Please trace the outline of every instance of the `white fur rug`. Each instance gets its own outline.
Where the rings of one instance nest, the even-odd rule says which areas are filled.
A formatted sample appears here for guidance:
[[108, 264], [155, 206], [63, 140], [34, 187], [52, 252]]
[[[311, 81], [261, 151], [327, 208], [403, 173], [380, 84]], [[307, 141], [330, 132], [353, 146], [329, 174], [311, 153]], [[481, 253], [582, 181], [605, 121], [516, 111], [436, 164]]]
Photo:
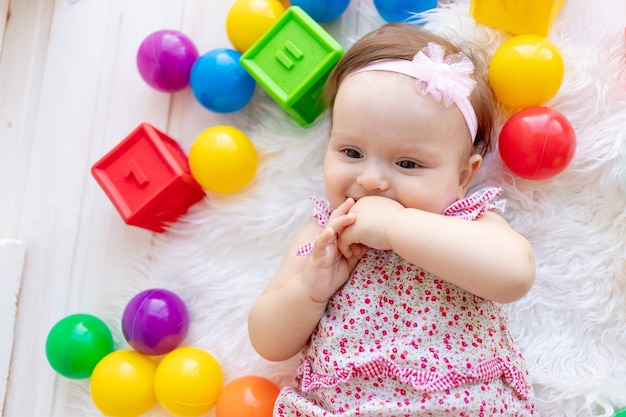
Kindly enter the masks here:
[[[536, 285], [524, 299], [510, 305], [511, 327], [527, 359], [542, 417], [609, 416], [620, 407], [626, 407], [626, 91], [623, 35], [599, 50], [585, 50], [570, 42], [557, 21], [549, 38], [559, 47], [566, 64], [565, 80], [558, 95], [547, 104], [566, 115], [578, 134], [578, 148], [573, 162], [564, 173], [547, 181], [526, 181], [511, 175], [503, 167], [496, 152], [486, 162], [475, 185], [502, 184], [509, 203], [505, 216], [518, 231], [528, 237], [535, 248], [537, 267]], [[260, 162], [257, 176], [246, 190], [232, 195], [210, 195], [163, 234], [155, 235], [150, 258], [137, 261], [137, 275], [129, 278], [129, 286], [119, 289], [118, 305], [111, 305], [111, 315], [120, 317], [126, 302], [139, 291], [159, 286], [178, 292], [190, 308], [191, 324], [186, 344], [201, 347], [213, 353], [221, 363], [226, 380], [248, 374], [265, 375], [280, 384], [290, 381], [296, 362], [270, 363], [260, 358], [248, 343], [246, 321], [248, 310], [277, 267], [287, 244], [295, 233], [310, 220], [311, 208], [307, 198], [311, 193], [323, 194], [321, 168], [329, 124], [326, 116], [307, 129], [300, 128], [259, 88], [247, 109], [246, 131], [259, 151]], [[503, 32], [477, 24], [469, 15], [467, 4], [454, 4], [434, 10], [426, 26], [453, 39], [466, 41], [485, 61], [507, 37]], [[330, 26], [336, 38], [346, 46], [363, 33], [381, 23], [374, 11], [350, 7], [341, 24]], [[72, 402], [82, 415], [98, 415], [83, 385], [77, 385]], [[166, 416], [157, 406], [149, 416]], [[499, 119], [502, 124], [508, 115], [502, 111]], [[118, 330], [116, 341], [124, 340]]]

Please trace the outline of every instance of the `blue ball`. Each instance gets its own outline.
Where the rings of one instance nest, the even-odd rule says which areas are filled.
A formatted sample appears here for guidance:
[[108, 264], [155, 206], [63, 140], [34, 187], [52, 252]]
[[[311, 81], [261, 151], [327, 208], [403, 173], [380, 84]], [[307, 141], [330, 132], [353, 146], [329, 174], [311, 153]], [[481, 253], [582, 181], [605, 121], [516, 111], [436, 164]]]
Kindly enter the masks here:
[[418, 13], [432, 9], [437, 6], [437, 0], [374, 0], [374, 4], [379, 13], [386, 22], [403, 22], [410, 18], [412, 18], [414, 13]]
[[324, 23], [332, 21], [338, 18], [347, 8], [351, 0], [291, 0], [291, 5], [300, 7], [312, 18], [319, 23]]
[[206, 108], [217, 113], [228, 113], [236, 111], [242, 108], [249, 102], [253, 95], [256, 83], [252, 77], [240, 64], [241, 53], [232, 49], [219, 48], [210, 51], [199, 57], [192, 67], [190, 77], [190, 86], [196, 100]]

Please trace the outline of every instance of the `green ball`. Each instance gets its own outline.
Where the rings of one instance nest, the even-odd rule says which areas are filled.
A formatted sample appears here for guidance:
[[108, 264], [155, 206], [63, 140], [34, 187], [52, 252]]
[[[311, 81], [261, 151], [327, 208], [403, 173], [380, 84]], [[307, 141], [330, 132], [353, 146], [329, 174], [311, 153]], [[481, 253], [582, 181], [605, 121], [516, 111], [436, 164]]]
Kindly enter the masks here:
[[613, 417], [626, 417], [626, 409], [624, 409], [622, 410], [617, 412]]
[[46, 355], [49, 363], [54, 370], [65, 377], [73, 379], [88, 378], [99, 361], [105, 356], [113, 351], [113, 340], [111, 332], [107, 325], [97, 317], [86, 314], [74, 314], [66, 317], [55, 324], [49, 333], [46, 342]]

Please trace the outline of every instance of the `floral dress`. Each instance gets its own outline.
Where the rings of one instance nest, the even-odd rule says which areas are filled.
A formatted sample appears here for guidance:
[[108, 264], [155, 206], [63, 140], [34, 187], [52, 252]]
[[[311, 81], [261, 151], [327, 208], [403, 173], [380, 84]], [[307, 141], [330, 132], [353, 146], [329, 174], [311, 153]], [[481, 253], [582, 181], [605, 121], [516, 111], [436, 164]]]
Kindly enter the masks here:
[[[506, 313], [499, 304], [483, 299], [441, 279], [410, 263], [391, 251], [369, 249], [356, 266], [347, 282], [329, 301], [327, 309], [305, 350], [296, 378], [297, 387], [283, 387], [275, 405], [274, 416], [308, 416], [529, 416], [535, 414], [533, 395], [521, 354], [516, 348], [507, 327]], [[492, 209], [503, 209], [503, 201], [494, 201], [501, 191], [497, 188], [487, 188], [456, 202], [443, 213], [471, 220]], [[332, 210], [314, 198], [318, 222], [324, 225]], [[310, 253], [311, 244], [300, 247], [300, 254]]]

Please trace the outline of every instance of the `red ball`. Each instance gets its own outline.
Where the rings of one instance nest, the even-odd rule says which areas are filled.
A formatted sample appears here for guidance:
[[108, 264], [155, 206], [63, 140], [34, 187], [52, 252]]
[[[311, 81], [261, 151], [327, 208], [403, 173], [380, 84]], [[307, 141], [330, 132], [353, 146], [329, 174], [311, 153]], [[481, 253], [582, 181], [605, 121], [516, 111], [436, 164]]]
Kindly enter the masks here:
[[504, 125], [499, 136], [499, 152], [504, 163], [513, 173], [523, 178], [534, 180], [541, 180], [553, 177], [563, 171], [569, 164], [573, 158], [576, 147], [576, 136], [573, 128], [565, 116], [559, 112], [550, 108], [542, 106], [525, 108], [512, 115]]

